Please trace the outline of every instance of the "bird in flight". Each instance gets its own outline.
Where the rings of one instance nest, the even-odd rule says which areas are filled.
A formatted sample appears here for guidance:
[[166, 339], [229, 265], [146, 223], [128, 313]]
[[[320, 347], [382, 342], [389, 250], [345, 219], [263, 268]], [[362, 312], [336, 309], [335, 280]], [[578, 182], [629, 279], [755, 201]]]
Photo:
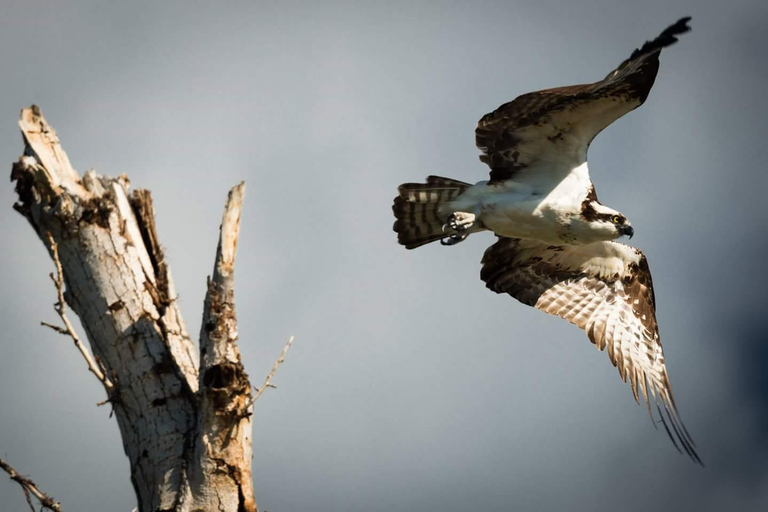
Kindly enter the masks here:
[[445, 177], [429, 176], [425, 183], [408, 183], [401, 185], [393, 206], [398, 242], [410, 250], [438, 240], [444, 245], [455, 245], [478, 231], [493, 231], [499, 239], [485, 251], [482, 261], [481, 279], [496, 293], [506, 293], [525, 304], [560, 317], [580, 327], [600, 350], [605, 349], [624, 382], [629, 380], [636, 402], [641, 393], [655, 424], [654, 408], [676, 448], [703, 465], [675, 407], [658, 331], [652, 282], [647, 260], [639, 249], [613, 241], [623, 236], [633, 237], [634, 227], [622, 213], [599, 202], [587, 166], [587, 149], [596, 135], [619, 118], [643, 104], [651, 90], [658, 71], [660, 50], [677, 42], [677, 36], [690, 30], [686, 16], [646, 43], [599, 82], [542, 90], [522, 95], [481, 118], [476, 129], [476, 144], [481, 152], [480, 160], [490, 166], [490, 179], [473, 185]]

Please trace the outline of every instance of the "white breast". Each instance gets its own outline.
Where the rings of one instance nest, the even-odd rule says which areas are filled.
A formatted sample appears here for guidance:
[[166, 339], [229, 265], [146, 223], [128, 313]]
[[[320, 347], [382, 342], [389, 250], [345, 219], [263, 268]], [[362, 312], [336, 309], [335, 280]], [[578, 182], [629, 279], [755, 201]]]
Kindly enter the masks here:
[[574, 169], [559, 182], [554, 182], [549, 178], [554, 175], [563, 175], [554, 168], [526, 169], [522, 180], [508, 180], [501, 184], [488, 185], [486, 181], [477, 183], [450, 205], [458, 211], [468, 211], [478, 214], [480, 220], [485, 227], [499, 235], [509, 237], [535, 239], [555, 245], [564, 243], [563, 236], [567, 235], [572, 218], [581, 213], [581, 205], [591, 185], [586, 162]]

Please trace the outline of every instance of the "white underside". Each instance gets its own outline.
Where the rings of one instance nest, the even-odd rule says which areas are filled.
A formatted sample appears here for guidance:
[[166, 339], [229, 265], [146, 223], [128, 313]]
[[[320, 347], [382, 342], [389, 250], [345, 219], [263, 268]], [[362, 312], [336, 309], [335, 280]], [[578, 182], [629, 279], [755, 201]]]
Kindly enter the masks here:
[[[457, 211], [475, 213], [479, 224], [501, 236], [538, 240], [552, 245], [567, 244], [581, 245], [605, 239], [597, 239], [582, 228], [584, 224], [579, 220], [582, 204], [592, 184], [590, 180], [586, 161], [569, 172], [563, 179], [553, 183], [553, 175], [560, 174], [554, 165], [541, 170], [526, 169], [526, 181], [509, 180], [490, 186], [484, 181], [472, 186], [454, 201], [443, 206], [443, 212], [450, 213]], [[531, 176], [540, 176], [540, 179], [530, 179]]]

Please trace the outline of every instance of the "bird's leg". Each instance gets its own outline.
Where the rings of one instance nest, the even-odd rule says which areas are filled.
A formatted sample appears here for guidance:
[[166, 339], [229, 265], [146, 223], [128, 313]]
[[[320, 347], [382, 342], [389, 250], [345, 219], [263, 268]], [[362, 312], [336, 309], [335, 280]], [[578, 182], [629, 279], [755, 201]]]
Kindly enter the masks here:
[[458, 211], [451, 214], [447, 221], [443, 226], [443, 231], [450, 229], [456, 231], [447, 238], [441, 240], [441, 245], [454, 245], [464, 240], [468, 237], [470, 228], [474, 226], [476, 218], [476, 214], [467, 212]]
[[450, 228], [460, 233], [468, 231], [474, 224], [477, 216], [473, 213], [458, 211], [452, 214], [448, 219], [447, 223], [443, 226], [443, 230]]

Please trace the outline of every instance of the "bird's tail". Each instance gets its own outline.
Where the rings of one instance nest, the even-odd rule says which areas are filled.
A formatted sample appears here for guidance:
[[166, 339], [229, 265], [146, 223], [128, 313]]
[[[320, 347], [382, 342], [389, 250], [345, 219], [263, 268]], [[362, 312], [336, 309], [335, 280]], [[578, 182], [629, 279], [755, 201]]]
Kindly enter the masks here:
[[403, 184], [398, 188], [399, 194], [394, 200], [393, 211], [396, 218], [393, 229], [398, 235], [398, 242], [408, 249], [413, 249], [448, 236], [454, 231], [444, 232], [443, 227], [449, 214], [440, 214], [440, 206], [457, 198], [470, 184], [448, 178], [433, 176], [429, 176], [426, 183], [409, 183]]

